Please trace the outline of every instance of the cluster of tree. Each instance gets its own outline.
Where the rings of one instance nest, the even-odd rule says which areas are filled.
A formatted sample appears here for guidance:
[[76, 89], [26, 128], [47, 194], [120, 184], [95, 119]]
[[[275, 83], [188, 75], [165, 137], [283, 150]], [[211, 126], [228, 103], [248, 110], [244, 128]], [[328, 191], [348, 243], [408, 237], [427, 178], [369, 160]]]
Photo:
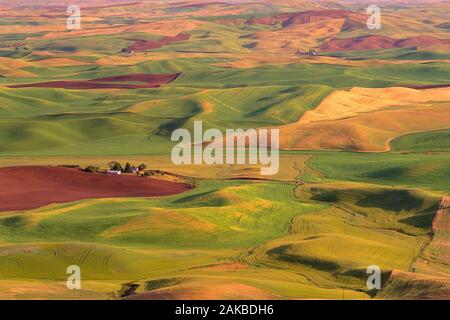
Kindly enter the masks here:
[[111, 170], [124, 172], [122, 173], [135, 173], [140, 171], [144, 171], [147, 167], [147, 165], [143, 163], [141, 164], [137, 167], [133, 166], [129, 163], [127, 162], [124, 168], [119, 162], [113, 161], [107, 164]]
[[110, 170], [119, 171], [123, 172], [124, 170], [122, 166], [119, 162], [113, 161], [111, 161], [108, 165]]
[[[111, 161], [108, 164], [109, 171], [110, 170], [123, 172], [121, 173], [139, 173], [139, 172], [143, 173], [147, 176], [146, 168], [147, 170], [147, 165], [143, 163], [136, 167], [127, 162], [125, 166], [122, 166], [120, 162], [115, 161]], [[81, 171], [92, 173], [96, 173], [101, 172], [101, 169], [97, 166], [90, 165], [86, 167]], [[76, 166], [65, 166], [68, 167], [79, 167], [78, 165]]]

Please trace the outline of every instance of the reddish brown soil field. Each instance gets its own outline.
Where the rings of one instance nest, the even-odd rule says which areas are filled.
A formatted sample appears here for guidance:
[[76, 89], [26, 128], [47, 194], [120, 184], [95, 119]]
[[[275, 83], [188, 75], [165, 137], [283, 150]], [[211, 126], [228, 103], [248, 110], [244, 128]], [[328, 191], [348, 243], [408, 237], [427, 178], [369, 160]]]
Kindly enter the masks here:
[[[135, 74], [112, 77], [94, 79], [90, 80], [68, 81], [59, 81], [47, 82], [28, 84], [24, 84], [9, 86], [11, 88], [40, 87], [51, 88], [80, 89], [128, 89], [151, 88], [157, 88], [162, 85], [171, 83], [181, 75], [179, 74]], [[142, 84], [125, 83], [127, 82], [142, 82]]]
[[84, 199], [124, 197], [154, 197], [178, 194], [189, 190], [190, 186], [185, 184], [134, 176], [121, 176], [102, 174], [87, 173], [75, 168], [36, 166], [25, 166], [23, 167], [12, 167], [0, 168], [0, 211], [9, 211], [28, 210], [54, 203], [65, 203]]
[[335, 51], [358, 50], [374, 50], [398, 48], [421, 46], [429, 46], [450, 44], [450, 39], [441, 39], [429, 36], [421, 36], [403, 39], [396, 39], [384, 36], [372, 35], [374, 36], [366, 36], [344, 39], [332, 39], [320, 47], [322, 51]]
[[190, 35], [188, 34], [178, 34], [177, 36], [171, 37], [167, 36], [162, 38], [158, 40], [152, 40], [132, 39], [134, 42], [135, 40], [134, 44], [127, 48], [127, 52], [135, 51], [137, 52], [160, 48], [166, 45], [167, 45], [178, 42], [190, 40]]

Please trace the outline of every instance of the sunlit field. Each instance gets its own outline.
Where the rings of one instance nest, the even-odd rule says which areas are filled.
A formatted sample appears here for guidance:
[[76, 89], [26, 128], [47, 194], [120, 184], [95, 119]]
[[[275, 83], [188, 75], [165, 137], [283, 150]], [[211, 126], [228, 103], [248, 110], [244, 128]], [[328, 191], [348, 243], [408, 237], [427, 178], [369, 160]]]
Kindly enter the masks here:
[[[81, 1], [79, 21], [67, 9], [71, 1], [23, 1], [19, 4], [0, 0], [0, 299], [108, 299], [191, 300], [276, 299], [450, 299], [449, 201], [450, 183], [450, 53], [449, 2], [383, 2], [380, 27], [369, 28], [366, 2], [265, 1]], [[262, 163], [252, 163], [245, 156], [242, 163], [196, 163], [176, 164], [172, 153], [178, 141], [172, 137], [178, 128], [194, 132], [196, 122], [222, 133], [230, 129], [279, 130], [278, 171], [272, 175], [261, 174]], [[81, 286], [72, 291], [68, 283], [70, 265], [81, 269]], [[368, 286], [368, 267], [379, 267], [380, 287]], [[210, 140], [202, 138], [189, 144], [205, 146]], [[224, 134], [222, 143], [232, 140]]]

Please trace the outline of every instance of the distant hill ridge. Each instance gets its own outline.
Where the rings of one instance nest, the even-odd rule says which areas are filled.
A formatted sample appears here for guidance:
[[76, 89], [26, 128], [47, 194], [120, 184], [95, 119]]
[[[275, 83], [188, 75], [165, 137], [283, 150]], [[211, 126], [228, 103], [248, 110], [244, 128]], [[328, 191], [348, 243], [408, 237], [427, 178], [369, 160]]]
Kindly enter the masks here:
[[364, 50], [372, 50], [385, 49], [400, 48], [422, 46], [447, 45], [450, 44], [450, 39], [441, 39], [430, 36], [419, 36], [401, 39], [397, 39], [386, 36], [372, 35], [363, 36], [344, 39], [333, 38], [321, 46], [321, 50], [326, 51]]
[[280, 24], [284, 28], [294, 25], [311, 23], [319, 20], [330, 19], [345, 19], [345, 22], [343, 26], [343, 30], [351, 30], [360, 28], [365, 26], [366, 19], [364, 15], [359, 13], [343, 10], [315, 10], [313, 11], [307, 11], [295, 13], [284, 13], [263, 17], [253, 17], [246, 21], [246, 24], [253, 25], [257, 24], [266, 25], [273, 25]]

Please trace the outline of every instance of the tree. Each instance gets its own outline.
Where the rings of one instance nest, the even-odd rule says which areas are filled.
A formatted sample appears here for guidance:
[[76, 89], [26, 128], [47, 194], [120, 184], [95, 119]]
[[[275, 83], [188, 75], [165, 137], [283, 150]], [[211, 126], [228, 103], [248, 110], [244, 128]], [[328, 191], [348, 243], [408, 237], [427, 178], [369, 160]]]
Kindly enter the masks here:
[[108, 163], [108, 165], [110, 169], [110, 170], [119, 171], [123, 172], [124, 170], [120, 163], [115, 161], [112, 161]]
[[144, 171], [147, 167], [147, 165], [143, 163], [140, 165], [139, 164], [139, 168], [138, 166], [139, 171]]
[[131, 164], [127, 162], [124, 169], [124, 173], [134, 173], [132, 168]]

